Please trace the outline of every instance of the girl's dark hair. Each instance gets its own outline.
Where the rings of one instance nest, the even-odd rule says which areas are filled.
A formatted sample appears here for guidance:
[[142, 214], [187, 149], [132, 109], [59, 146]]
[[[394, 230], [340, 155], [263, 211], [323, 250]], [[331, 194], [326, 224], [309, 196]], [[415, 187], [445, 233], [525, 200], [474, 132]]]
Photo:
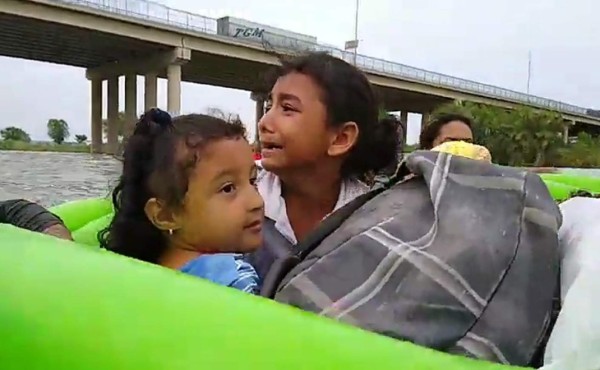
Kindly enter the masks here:
[[436, 117], [431, 121], [422, 129], [419, 140], [419, 148], [422, 149], [428, 150], [433, 148], [433, 143], [438, 136], [442, 127], [449, 123], [453, 121], [458, 121], [462, 122], [466, 125], [472, 130], [472, 123], [471, 119], [466, 116], [459, 114], [451, 113], [453, 114], [443, 114]]
[[158, 198], [168, 207], [175, 209], [182, 206], [185, 195], [188, 189], [188, 179], [207, 144], [221, 139], [245, 139], [245, 128], [239, 120], [228, 122], [222, 119], [206, 115], [196, 114], [183, 115], [172, 119], [168, 113], [158, 109], [152, 109], [144, 114], [137, 123], [134, 132], [128, 140], [125, 148], [122, 173], [112, 195], [115, 215], [109, 226], [97, 234], [101, 247], [123, 255], [152, 263], [156, 263], [167, 247], [167, 241], [165, 233], [154, 226], [146, 216], [144, 208], [149, 199]]
[[372, 87], [366, 76], [354, 66], [340, 59], [326, 53], [316, 52], [282, 60], [282, 66], [278, 69], [276, 77], [281, 77], [291, 73], [299, 73], [311, 77], [320, 87], [322, 91], [322, 101], [327, 109], [329, 125], [338, 126], [351, 121], [356, 123], [359, 129], [358, 139], [342, 166], [342, 177], [361, 177], [372, 171], [377, 172], [397, 160], [399, 148], [399, 138], [397, 132], [397, 122], [389, 117], [379, 120], [379, 105]]

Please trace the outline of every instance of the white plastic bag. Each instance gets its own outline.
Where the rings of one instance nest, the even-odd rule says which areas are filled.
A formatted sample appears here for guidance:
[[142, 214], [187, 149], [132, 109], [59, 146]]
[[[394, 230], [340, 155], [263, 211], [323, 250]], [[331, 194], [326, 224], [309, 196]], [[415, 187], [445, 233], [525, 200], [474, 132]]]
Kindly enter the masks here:
[[562, 308], [552, 332], [546, 349], [543, 370], [600, 370], [600, 199], [586, 198], [574, 198], [560, 205], [563, 216], [563, 222], [559, 234], [561, 253], [561, 292]]

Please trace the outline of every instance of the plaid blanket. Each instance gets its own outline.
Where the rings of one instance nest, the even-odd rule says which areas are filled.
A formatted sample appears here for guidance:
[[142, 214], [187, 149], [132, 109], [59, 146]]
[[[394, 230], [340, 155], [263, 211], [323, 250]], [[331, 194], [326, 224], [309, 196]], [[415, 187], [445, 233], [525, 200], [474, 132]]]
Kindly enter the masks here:
[[412, 173], [408, 178], [395, 184], [360, 207], [284, 278], [275, 295], [276, 300], [385, 335], [444, 351], [507, 364], [528, 365], [538, 350], [548, 331], [559, 266], [557, 231], [562, 221], [559, 210], [541, 179], [536, 174], [442, 153], [419, 151], [407, 157], [399, 168], [399, 173]]

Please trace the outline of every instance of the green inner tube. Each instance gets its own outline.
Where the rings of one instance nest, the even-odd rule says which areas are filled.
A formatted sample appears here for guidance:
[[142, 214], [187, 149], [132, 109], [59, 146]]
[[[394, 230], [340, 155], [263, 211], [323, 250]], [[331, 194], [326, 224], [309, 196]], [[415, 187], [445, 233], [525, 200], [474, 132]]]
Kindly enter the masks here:
[[99, 244], [97, 237], [98, 232], [108, 226], [113, 216], [113, 207], [110, 199], [106, 198], [91, 198], [80, 200], [72, 201], [50, 208], [50, 211], [54, 213], [60, 217], [71, 232], [74, 240], [78, 243], [88, 246], [98, 246]]
[[82, 248], [74, 243], [0, 224], [0, 296], [0, 336], [3, 340], [0, 350], [1, 370], [128, 369], [161, 370], [235, 369], [294, 370], [306, 369], [383, 370], [401, 369], [424, 370], [507, 370], [516, 368], [443, 353], [371, 333], [259, 297], [253, 296], [177, 272], [96, 249]]
[[87, 224], [113, 212], [113, 208], [110, 199], [106, 198], [92, 198], [88, 199], [78, 200], [64, 203], [51, 208], [49, 209], [61, 218], [69, 230], [74, 231], [81, 228]]
[[563, 174], [556, 174], [553, 173], [549, 174], [541, 174], [542, 179], [545, 181], [550, 181], [572, 186], [577, 188], [583, 190], [596, 193], [600, 193], [600, 177], [586, 176]]
[[545, 183], [549, 190], [551, 195], [554, 199], [558, 201], [562, 201], [570, 198], [572, 194], [580, 189], [577, 187], [561, 183], [548, 180], [544, 180]]
[[552, 173], [550, 174], [542, 174], [540, 175], [548, 187], [554, 199], [560, 201], [568, 199], [574, 192], [583, 190], [595, 194], [600, 194], [600, 177], [583, 176], [564, 174], [556, 174]]

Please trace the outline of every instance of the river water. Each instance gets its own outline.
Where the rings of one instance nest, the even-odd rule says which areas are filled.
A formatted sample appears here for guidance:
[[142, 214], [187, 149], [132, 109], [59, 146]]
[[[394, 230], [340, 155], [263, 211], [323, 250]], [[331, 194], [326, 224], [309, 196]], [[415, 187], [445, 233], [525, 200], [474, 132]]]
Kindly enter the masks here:
[[25, 198], [39, 203], [45, 206], [55, 205], [66, 201], [108, 195], [115, 183], [121, 170], [121, 163], [111, 156], [93, 155], [82, 153], [23, 152], [13, 151], [0, 151], [0, 200], [19, 198]]
[[[25, 198], [39, 203], [46, 206], [52, 206], [66, 201], [108, 195], [115, 183], [121, 169], [121, 163], [111, 156], [93, 155], [82, 153], [23, 152], [12, 151], [0, 151], [0, 200], [19, 198]], [[600, 170], [567, 169], [564, 171], [589, 175], [600, 176]]]

